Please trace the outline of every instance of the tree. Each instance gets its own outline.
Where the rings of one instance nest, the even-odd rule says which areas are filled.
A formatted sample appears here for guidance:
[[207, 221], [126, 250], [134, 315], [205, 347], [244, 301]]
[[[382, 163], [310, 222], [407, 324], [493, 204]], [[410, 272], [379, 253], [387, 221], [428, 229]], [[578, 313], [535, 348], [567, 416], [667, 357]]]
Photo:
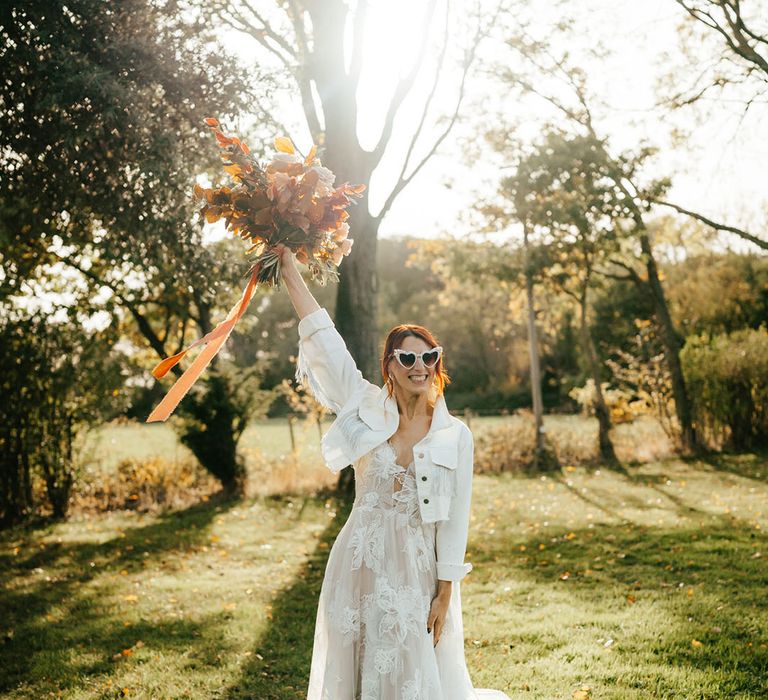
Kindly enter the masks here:
[[[324, 146], [323, 163], [334, 171], [340, 180], [369, 185], [372, 175], [390, 149], [395, 121], [405, 100], [412, 92], [427, 52], [431, 27], [437, 27], [436, 1], [422, 3], [419, 19], [423, 41], [407, 74], [400, 79], [387, 106], [383, 129], [377, 144], [369, 151], [362, 147], [357, 136], [358, 111], [356, 97], [363, 70], [363, 56], [370, 4], [367, 0], [358, 0], [353, 11], [343, 0], [289, 0], [279, 3], [281, 12], [273, 13], [241, 0], [217, 0], [209, 7], [224, 23], [258, 42], [267, 57], [278, 60], [281, 72], [292, 80], [300, 97], [303, 117], [312, 140]], [[387, 195], [380, 211], [375, 215], [369, 211], [369, 186], [348, 219], [355, 238], [355, 246], [341, 268], [335, 313], [337, 325], [364, 376], [373, 381], [378, 380], [377, 293], [376, 261], [378, 228], [398, 194], [408, 185], [449, 135], [460, 114], [470, 70], [475, 60], [480, 42], [502, 10], [501, 4], [490, 12], [476, 11], [476, 29], [466, 32], [467, 42], [457, 77], [458, 89], [454, 107], [445, 117], [436, 137], [425, 148], [420, 142], [441, 74], [448, 64], [450, 4], [446, 3], [444, 17], [440, 20], [441, 45], [432, 83], [418, 118], [409, 125], [411, 134], [405, 158], [396, 182]], [[345, 28], [349, 22], [353, 28], [348, 71], [345, 54]], [[405, 175], [416, 150], [425, 153]], [[318, 93], [319, 105], [314, 98], [313, 88]]]
[[[602, 379], [597, 351], [590, 331], [589, 314], [589, 292], [594, 283], [594, 274], [619, 248], [620, 239], [623, 234], [625, 209], [621, 201], [623, 196], [610, 176], [604, 150], [591, 136], [571, 136], [551, 130], [529, 153], [523, 154], [517, 162], [514, 174], [504, 179], [501, 192], [512, 201], [515, 217], [522, 223], [527, 238], [535, 236], [532, 273], [553, 283], [577, 303], [579, 311], [579, 334], [583, 356], [595, 386], [595, 407], [599, 425], [599, 450], [602, 458], [611, 464], [617, 462], [610, 436], [611, 422], [610, 413], [601, 390]], [[526, 249], [531, 244], [525, 240]]]
[[659, 273], [646, 219], [653, 202], [663, 196], [671, 183], [664, 177], [643, 186], [639, 181], [639, 165], [654, 150], [643, 146], [634, 157], [629, 159], [614, 156], [606, 138], [599, 136], [590, 105], [590, 95], [586, 76], [580, 69], [570, 66], [567, 54], [558, 56], [551, 52], [551, 40], [544, 42], [532, 38], [522, 30], [509, 38], [507, 43], [522, 61], [522, 65], [512, 70], [502, 65], [499, 76], [506, 84], [516, 87], [524, 94], [539, 97], [555, 109], [555, 113], [577, 132], [590, 137], [600, 151], [606, 167], [606, 174], [623, 197], [624, 216], [632, 222], [633, 229], [631, 233], [639, 248], [638, 258], [643, 266], [642, 273], [635, 269], [632, 261], [616, 256], [610, 260], [623, 271], [622, 277], [634, 282], [641, 293], [649, 295], [653, 302], [673, 386], [676, 415], [680, 425], [682, 447], [685, 452], [695, 451], [698, 447], [691, 406], [679, 357], [683, 341], [672, 320]]
[[[79, 271], [95, 293], [107, 291], [110, 309], [126, 314], [157, 357], [164, 357], [187, 344], [190, 335], [210, 332], [217, 302], [239, 275], [230, 259], [219, 260], [203, 243], [200, 227], [193, 222], [193, 201], [189, 195], [195, 174], [218, 163], [217, 148], [200, 149], [209, 138], [202, 119], [212, 114], [220, 116], [239, 112], [247, 103], [247, 88], [233, 61], [212, 41], [212, 30], [204, 21], [195, 19], [188, 4], [176, 1], [125, 0], [115, 3], [87, 0], [49, 2], [4, 4], [0, 30], [3, 38], [0, 65], [4, 78], [0, 96], [4, 117], [0, 153], [4, 176], [0, 182], [0, 234], [3, 267], [2, 296], [17, 294], [24, 279], [39, 273], [54, 276], [64, 267]], [[206, 413], [202, 425], [193, 404], [207, 400], [198, 394], [184, 403], [196, 420], [180, 429], [207, 432], [208, 440], [225, 445], [235, 442], [244, 404], [235, 399], [232, 385], [222, 393], [221, 378], [211, 379], [221, 416]], [[229, 451], [213, 456], [209, 450], [196, 450], [196, 457], [232, 491], [242, 489], [244, 471]]]

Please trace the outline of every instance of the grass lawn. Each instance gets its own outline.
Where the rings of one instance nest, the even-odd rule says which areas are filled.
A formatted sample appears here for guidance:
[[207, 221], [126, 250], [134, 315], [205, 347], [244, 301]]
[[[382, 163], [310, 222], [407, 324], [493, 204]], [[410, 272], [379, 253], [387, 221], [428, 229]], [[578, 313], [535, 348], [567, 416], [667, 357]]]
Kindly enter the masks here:
[[[467, 662], [475, 686], [502, 689], [515, 699], [644, 700], [648, 698], [755, 700], [768, 698], [768, 542], [768, 469], [764, 458], [743, 456], [696, 462], [668, 461], [627, 468], [627, 474], [570, 467], [554, 477], [476, 475], [468, 556], [476, 568], [461, 583]], [[0, 635], [0, 694], [5, 698], [249, 698], [259, 700], [305, 698], [317, 599], [328, 551], [349, 511], [335, 500], [263, 497], [238, 502], [208, 502], [163, 516], [118, 512], [35, 529], [18, 529], [0, 534]]]

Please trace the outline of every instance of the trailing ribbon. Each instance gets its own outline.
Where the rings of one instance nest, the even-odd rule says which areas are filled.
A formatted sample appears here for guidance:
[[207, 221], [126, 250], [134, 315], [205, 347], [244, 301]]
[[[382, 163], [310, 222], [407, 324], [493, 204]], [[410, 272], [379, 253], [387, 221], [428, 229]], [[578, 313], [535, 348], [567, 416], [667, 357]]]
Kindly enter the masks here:
[[151, 372], [158, 380], [166, 375], [186, 354], [190, 350], [200, 345], [206, 345], [187, 370], [180, 376], [145, 422], [165, 421], [173, 412], [178, 404], [218, 352], [228, 338], [236, 324], [248, 307], [256, 289], [259, 267], [255, 265], [250, 279], [239, 301], [233, 306], [225, 320], [210, 332], [179, 353], [164, 359]]

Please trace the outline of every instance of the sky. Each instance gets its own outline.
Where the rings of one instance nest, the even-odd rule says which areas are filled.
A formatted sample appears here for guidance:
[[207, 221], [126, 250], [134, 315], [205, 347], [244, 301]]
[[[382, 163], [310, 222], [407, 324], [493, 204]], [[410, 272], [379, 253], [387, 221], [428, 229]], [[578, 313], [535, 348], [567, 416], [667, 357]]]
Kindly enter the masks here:
[[[656, 175], [669, 175], [674, 183], [667, 199], [721, 221], [756, 230], [766, 222], [766, 197], [762, 164], [768, 161], [768, 143], [764, 137], [768, 108], [756, 104], [742, 120], [740, 104], [719, 103], [703, 118], [694, 119], [694, 112], [675, 114], [671, 119], [653, 105], [659, 97], [654, 86], [660, 75], [678, 60], [678, 30], [683, 10], [672, 0], [573, 0], [567, 5], [571, 12], [575, 7], [582, 30], [569, 48], [576, 57], [585, 46], [601, 41], [612, 54], [601, 63], [584, 63], [592, 88], [606, 108], [599, 111], [599, 127], [617, 148], [635, 147], [643, 137], [663, 149], [654, 162]], [[476, 75], [469, 83], [460, 123], [444, 141], [437, 152], [399, 195], [380, 227], [380, 236], [411, 235], [431, 237], [445, 234], [466, 235], [477, 228], [477, 220], [470, 215], [472, 204], [498, 182], [503, 164], [490, 152], [468, 161], [460, 143], [483, 130], [490, 117], [520, 124], [521, 132], [534, 138], [548, 115], [547, 107], [521, 104], [484, 78]], [[406, 71], [422, 39], [414, 0], [372, 0], [366, 37], [366, 52], [358, 99], [358, 137], [363, 148], [372, 148], [381, 130], [384, 113], [399, 71]], [[402, 166], [404, 153], [430, 84], [441, 27], [439, 18], [428, 34], [430, 49], [416, 85], [398, 115], [391, 145], [370, 183], [370, 209], [377, 214]], [[433, 119], [452, 110], [457, 94], [458, 74], [455, 70], [440, 81], [430, 118], [416, 147], [412, 167], [440, 133]], [[297, 103], [287, 96], [277, 116], [290, 125], [298, 147], [305, 153], [311, 143]], [[559, 21], [558, 2], [531, 0], [541, 30]], [[246, 63], [259, 53], [252, 39], [234, 32], [228, 40]], [[498, 43], [488, 39], [483, 48], [484, 59], [507, 62], [511, 55]], [[458, 47], [456, 7], [464, 11], [475, 6], [475, 2], [453, 3], [450, 24], [453, 45]], [[673, 125], [691, 131], [684, 145], [669, 146], [669, 135]], [[486, 12], [494, 0], [479, 0]]]

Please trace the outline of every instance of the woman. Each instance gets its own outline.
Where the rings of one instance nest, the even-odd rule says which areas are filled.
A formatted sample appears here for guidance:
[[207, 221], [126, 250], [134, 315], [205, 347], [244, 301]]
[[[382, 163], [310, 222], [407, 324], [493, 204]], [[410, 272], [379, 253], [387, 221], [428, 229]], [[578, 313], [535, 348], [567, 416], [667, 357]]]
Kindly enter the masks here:
[[443, 367], [442, 350], [428, 329], [412, 325], [396, 326], [388, 335], [381, 364], [385, 385], [382, 389], [364, 380], [325, 309], [321, 308], [304, 283], [291, 252], [285, 247], [281, 253], [283, 280], [299, 318], [299, 356], [297, 377], [307, 384], [317, 399], [338, 415], [321, 442], [326, 464], [335, 474], [350, 463], [355, 467], [356, 493], [354, 505], [329, 554], [318, 606], [307, 700], [510, 700], [503, 692], [473, 689], [465, 663], [459, 582], [473, 567], [463, 561], [467, 543], [473, 464], [473, 440], [469, 428], [449, 414], [442, 393], [448, 378]]

